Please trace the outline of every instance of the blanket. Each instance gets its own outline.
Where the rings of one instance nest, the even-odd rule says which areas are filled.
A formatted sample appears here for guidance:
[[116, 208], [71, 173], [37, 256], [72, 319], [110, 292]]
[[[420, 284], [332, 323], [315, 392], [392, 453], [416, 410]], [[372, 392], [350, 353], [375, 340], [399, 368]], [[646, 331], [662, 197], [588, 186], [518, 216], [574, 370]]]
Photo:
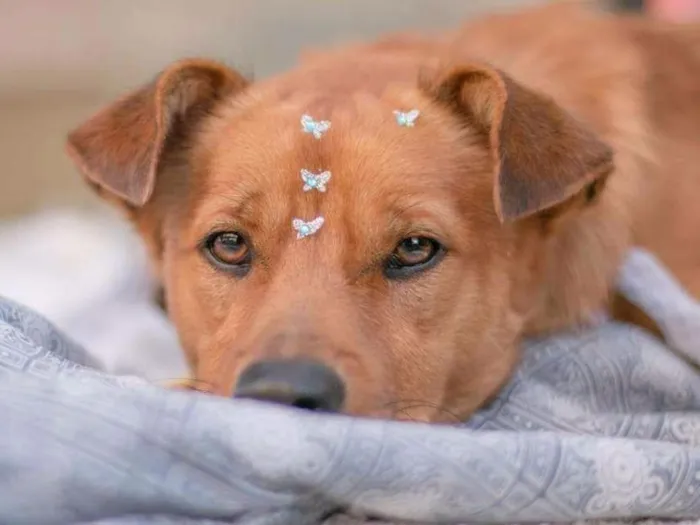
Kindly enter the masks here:
[[567, 522], [607, 519], [699, 519], [700, 510], [700, 307], [649, 253], [637, 249], [630, 254], [618, 282], [619, 290], [656, 320], [666, 335], [666, 344], [637, 328], [606, 320], [593, 329], [524, 342], [522, 364], [496, 400], [461, 425], [439, 426], [318, 414], [258, 403], [162, 389], [143, 377], [105, 373], [93, 355], [31, 309], [7, 298], [0, 303], [0, 524], [186, 524], [287, 525], [389, 523], [395, 524]]

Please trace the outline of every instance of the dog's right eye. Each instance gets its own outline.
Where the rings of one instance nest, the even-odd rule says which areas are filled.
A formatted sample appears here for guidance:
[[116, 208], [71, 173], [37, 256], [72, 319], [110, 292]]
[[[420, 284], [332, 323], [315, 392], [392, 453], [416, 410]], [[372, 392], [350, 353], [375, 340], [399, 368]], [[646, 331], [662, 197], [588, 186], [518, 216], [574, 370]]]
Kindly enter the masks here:
[[211, 235], [207, 238], [205, 245], [205, 251], [209, 259], [216, 266], [225, 270], [245, 273], [249, 270], [252, 254], [248, 244], [242, 235], [236, 232], [219, 232]]
[[436, 240], [426, 237], [420, 237], [417, 236], [404, 239], [398, 244], [385, 265], [385, 275], [392, 279], [402, 279], [407, 278], [429, 269], [436, 265], [445, 253], [444, 247]]

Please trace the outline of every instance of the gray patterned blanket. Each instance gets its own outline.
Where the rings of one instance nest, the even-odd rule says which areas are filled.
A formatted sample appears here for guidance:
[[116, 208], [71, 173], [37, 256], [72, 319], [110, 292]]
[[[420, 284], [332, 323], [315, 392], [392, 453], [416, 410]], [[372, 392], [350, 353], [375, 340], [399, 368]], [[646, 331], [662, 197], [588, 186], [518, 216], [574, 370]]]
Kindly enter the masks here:
[[160, 389], [141, 379], [109, 375], [93, 369], [90, 356], [36, 313], [5, 299], [0, 306], [0, 524], [143, 524], [226, 523], [240, 525], [290, 525], [360, 523], [381, 519], [391, 523], [544, 522], [655, 517], [680, 520], [700, 517], [700, 338], [700, 308], [647, 253], [633, 251], [621, 275], [618, 288], [659, 322], [668, 338], [668, 347], [635, 327], [605, 321], [594, 330], [525, 343], [523, 365], [496, 401], [461, 426], [443, 427], [313, 414], [254, 403]]

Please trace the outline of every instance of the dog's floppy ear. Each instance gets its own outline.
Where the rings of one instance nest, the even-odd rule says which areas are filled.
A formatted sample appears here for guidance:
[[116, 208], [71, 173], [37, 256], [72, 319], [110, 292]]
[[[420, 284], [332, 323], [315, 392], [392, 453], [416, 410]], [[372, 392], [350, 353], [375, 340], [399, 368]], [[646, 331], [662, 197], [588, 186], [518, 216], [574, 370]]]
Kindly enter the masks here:
[[514, 221], [551, 208], [570, 199], [586, 188], [605, 178], [613, 170], [613, 153], [609, 147], [548, 97], [525, 88], [504, 74], [487, 66], [471, 65], [452, 69], [435, 76], [426, 86], [432, 96], [458, 113], [487, 137], [494, 165], [494, 202], [496, 211], [501, 221]]
[[214, 61], [191, 59], [177, 62], [159, 74], [153, 82], [119, 100], [95, 115], [69, 134], [67, 151], [89, 182], [133, 207], [143, 206], [151, 197], [160, 163], [174, 136], [179, 136], [218, 101], [230, 94], [246, 87], [247, 81], [235, 71]]

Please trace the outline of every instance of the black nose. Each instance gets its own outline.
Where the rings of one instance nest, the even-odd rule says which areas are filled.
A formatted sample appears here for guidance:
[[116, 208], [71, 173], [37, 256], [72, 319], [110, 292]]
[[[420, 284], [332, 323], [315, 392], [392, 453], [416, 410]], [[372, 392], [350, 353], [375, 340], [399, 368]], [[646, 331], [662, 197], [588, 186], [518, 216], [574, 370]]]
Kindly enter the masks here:
[[239, 379], [234, 393], [235, 397], [246, 398], [276, 403], [304, 409], [331, 412], [341, 412], [345, 398], [345, 386], [339, 375], [329, 367], [317, 361], [308, 359], [277, 359], [254, 362], [243, 371]]

